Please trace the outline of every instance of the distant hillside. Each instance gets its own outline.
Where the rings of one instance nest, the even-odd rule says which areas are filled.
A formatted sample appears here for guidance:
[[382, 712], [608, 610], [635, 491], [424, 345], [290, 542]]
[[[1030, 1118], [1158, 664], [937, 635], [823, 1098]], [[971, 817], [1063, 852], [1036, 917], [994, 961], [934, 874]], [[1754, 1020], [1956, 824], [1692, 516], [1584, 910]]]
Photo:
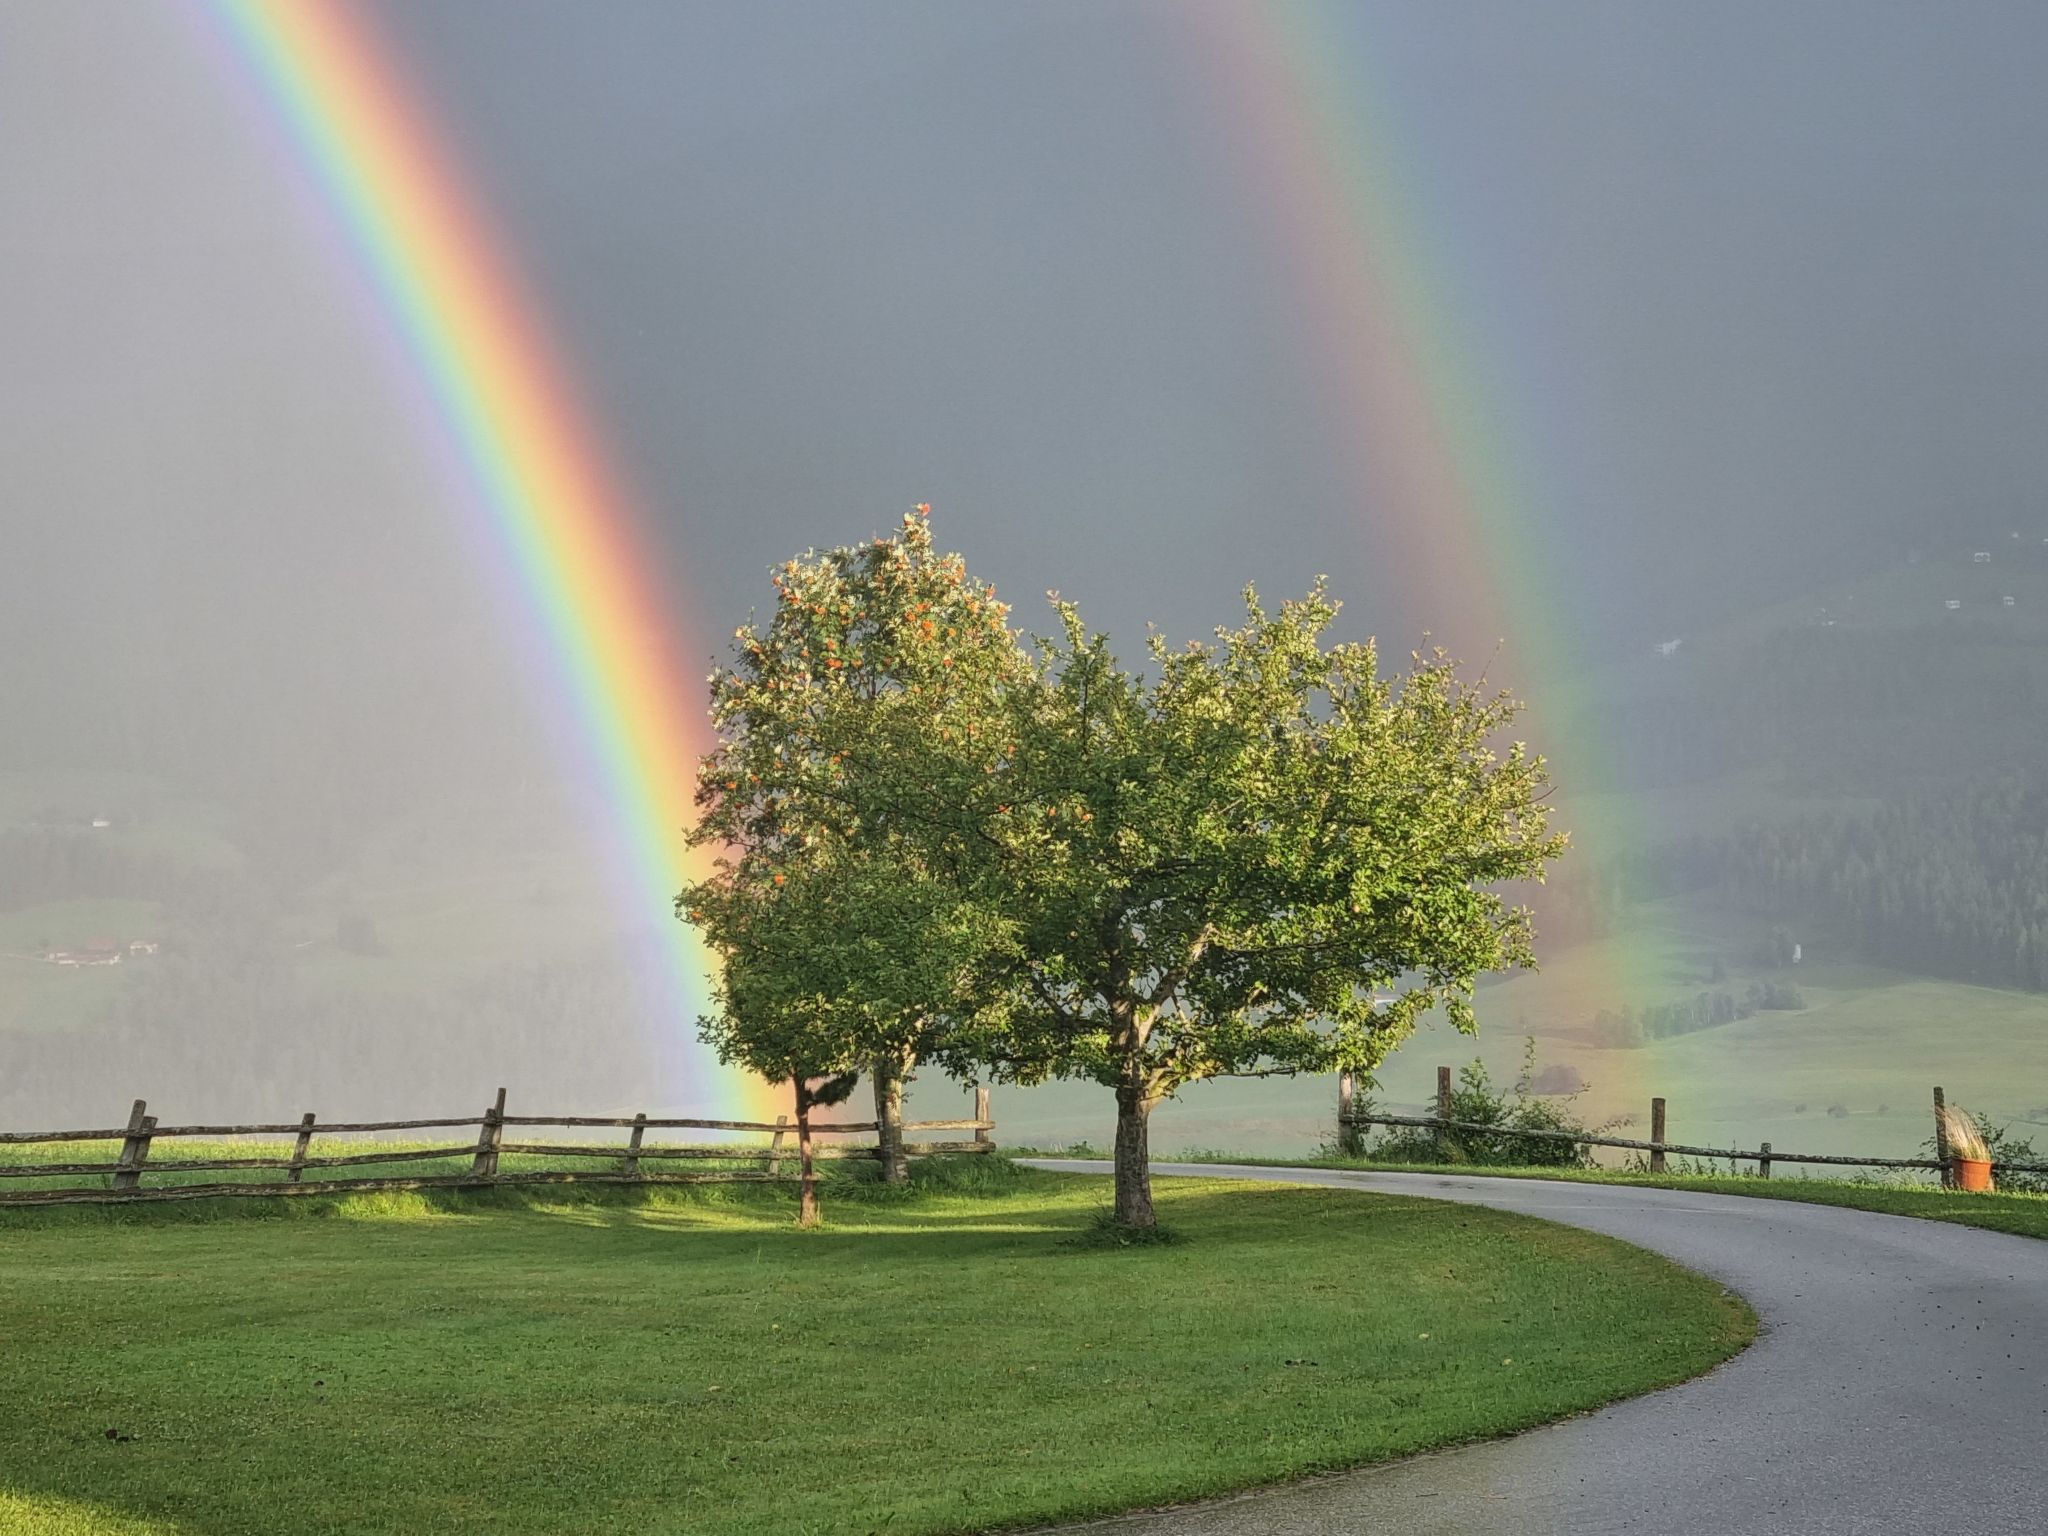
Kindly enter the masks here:
[[1767, 608], [1615, 663], [1596, 694], [1609, 712], [1597, 738], [1618, 743], [1605, 788], [1613, 813], [1638, 834], [1629, 855], [1563, 870], [1548, 915], [1552, 939], [1569, 942], [1613, 930], [1639, 902], [1680, 895], [1758, 923], [1787, 922], [1873, 964], [1986, 985], [2048, 991], [2048, 608], [2048, 541], [2012, 538], [1956, 547]]
[[1677, 650], [1666, 656], [1651, 648], [1616, 665], [1596, 692], [1624, 749], [1612, 766], [1618, 788], [1652, 788], [1740, 776], [1772, 779], [1786, 796], [1881, 794], [1911, 782], [1972, 776], [2033, 764], [2045, 746], [2041, 712], [2048, 706], [2048, 543], [2010, 538], [2002, 546], [1961, 546], [1746, 615], [1708, 632], [1679, 636]]
[[656, 907], [630, 933], [622, 928], [615, 893], [562, 812], [483, 785], [462, 820], [431, 808], [375, 824], [313, 829], [335, 856], [306, 862], [290, 833], [159, 779], [18, 772], [0, 775], [0, 1123], [107, 1114], [139, 1093], [177, 1103], [183, 1116], [246, 1116], [259, 1107], [368, 1105], [444, 1109], [517, 1082], [602, 1109], [656, 1072], [662, 1034], [684, 1042], [692, 1020], [670, 1021], [649, 980], [662, 975], [670, 914]]

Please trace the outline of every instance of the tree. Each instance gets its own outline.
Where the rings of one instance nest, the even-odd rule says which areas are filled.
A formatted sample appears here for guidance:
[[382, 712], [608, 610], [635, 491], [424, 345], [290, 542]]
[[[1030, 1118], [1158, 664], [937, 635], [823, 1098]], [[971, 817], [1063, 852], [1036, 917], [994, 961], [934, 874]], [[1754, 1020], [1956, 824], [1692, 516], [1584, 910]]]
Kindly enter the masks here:
[[1244, 626], [1172, 654], [1153, 636], [1154, 681], [1125, 672], [1071, 604], [1056, 603], [1062, 635], [1043, 642], [1037, 674], [1007, 692], [1005, 760], [953, 805], [944, 796], [962, 777], [898, 771], [892, 792], [916, 797], [918, 820], [937, 828], [972, 819], [981, 904], [1007, 909], [1011, 958], [977, 978], [989, 995], [941, 1053], [1013, 1081], [1087, 1077], [1112, 1088], [1117, 1104], [1115, 1221], [1129, 1227], [1153, 1227], [1147, 1132], [1153, 1108], [1187, 1083], [1220, 1076], [1375, 1067], [1438, 1002], [1462, 1030], [1474, 1028], [1470, 997], [1481, 972], [1533, 964], [1529, 915], [1496, 893], [1500, 882], [1539, 878], [1565, 842], [1545, 829], [1545, 767], [1517, 742], [1497, 756], [1493, 743], [1519, 706], [1461, 683], [1442, 652], [1419, 655], [1399, 681], [1381, 675], [1372, 644], [1323, 644], [1338, 609], [1320, 584], [1270, 615], [1247, 588]]
[[906, 878], [902, 869], [860, 859], [847, 845], [836, 856], [795, 861], [779, 869], [768, 859], [742, 859], [687, 892], [687, 916], [712, 934], [723, 962], [714, 988], [718, 1011], [700, 1022], [700, 1032], [725, 1061], [793, 1085], [801, 1166], [800, 1224], [818, 1220], [811, 1110], [844, 1102], [865, 1066], [892, 1052], [920, 1049], [923, 1041], [913, 1000], [957, 991], [960, 967], [986, 948], [979, 934], [948, 920], [956, 912], [972, 913], [930, 880]]
[[[933, 1042], [965, 986], [959, 973], [997, 930], [965, 900], [957, 874], [959, 843], [909, 816], [914, 798], [891, 793], [899, 765], [911, 763], [953, 787], [992, 772], [997, 700], [1004, 683], [1030, 677], [1030, 666], [991, 587], [969, 581], [962, 558], [934, 550], [926, 507], [918, 507], [895, 537], [789, 560], [775, 572], [776, 611], [766, 626], [735, 631], [733, 661], [712, 675], [712, 715], [722, 743], [700, 764], [694, 843], [724, 849], [712, 875], [679, 895], [678, 913], [701, 926], [730, 969], [719, 1015], [703, 1027], [727, 1057], [798, 1081], [851, 1068], [846, 1049], [862, 1048], [872, 1070], [885, 1178], [902, 1179], [901, 1103], [904, 1080]], [[757, 1021], [745, 1012], [758, 998], [767, 1009]]]

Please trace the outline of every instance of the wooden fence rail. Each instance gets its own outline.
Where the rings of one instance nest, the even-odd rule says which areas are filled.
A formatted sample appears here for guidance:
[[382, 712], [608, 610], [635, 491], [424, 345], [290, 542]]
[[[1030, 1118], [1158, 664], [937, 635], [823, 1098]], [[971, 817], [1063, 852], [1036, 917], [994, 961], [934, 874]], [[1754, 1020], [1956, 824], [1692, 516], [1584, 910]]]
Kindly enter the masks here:
[[[108, 1162], [0, 1163], [0, 1179], [106, 1177], [104, 1186], [0, 1190], [0, 1206], [176, 1200], [224, 1196], [291, 1196], [377, 1189], [400, 1190], [576, 1183], [629, 1184], [732, 1182], [794, 1182], [797, 1167], [790, 1142], [797, 1128], [784, 1116], [772, 1123], [691, 1118], [508, 1115], [503, 1088], [483, 1115], [394, 1121], [322, 1122], [311, 1112], [292, 1123], [162, 1126], [139, 1099], [124, 1126], [102, 1130], [0, 1131], [0, 1146], [89, 1141], [120, 1142], [119, 1156]], [[905, 1122], [903, 1132], [973, 1131], [973, 1139], [906, 1142], [903, 1151], [916, 1156], [989, 1153], [994, 1147], [986, 1087], [976, 1087], [975, 1118]], [[319, 1156], [310, 1153], [315, 1138], [412, 1130], [477, 1128], [475, 1141]], [[155, 1144], [169, 1139], [291, 1136], [291, 1153], [151, 1160]], [[305, 1172], [381, 1164], [422, 1163], [463, 1158], [471, 1161], [467, 1172], [360, 1178], [304, 1178]], [[616, 1145], [509, 1140], [507, 1126], [588, 1127], [631, 1130], [630, 1137]], [[648, 1144], [648, 1130], [767, 1133], [773, 1138], [767, 1147], [727, 1144]], [[284, 1178], [144, 1185], [145, 1176], [217, 1172], [281, 1171]], [[611, 1168], [501, 1168], [502, 1157], [608, 1160]], [[879, 1145], [815, 1145], [814, 1158], [875, 1159], [882, 1155]], [[876, 1121], [814, 1124], [815, 1136], [875, 1135]], [[647, 1172], [643, 1163], [716, 1162], [727, 1166], [675, 1172]]]
[[[1646, 1141], [1581, 1132], [1531, 1129], [1451, 1119], [1450, 1069], [1444, 1066], [1438, 1073], [1438, 1114], [1426, 1116], [1409, 1116], [1364, 1112], [1355, 1108], [1356, 1084], [1351, 1072], [1340, 1074], [1338, 1093], [1338, 1146], [1349, 1156], [1365, 1152], [1360, 1132], [1364, 1127], [1378, 1125], [1481, 1134], [1504, 1141], [1542, 1140], [1647, 1152], [1651, 1173], [1664, 1173], [1667, 1154], [1758, 1164], [1760, 1175], [1769, 1178], [1774, 1162], [1929, 1170], [1941, 1172], [1943, 1185], [1949, 1184], [1953, 1165], [1946, 1155], [1935, 1158], [1897, 1158], [1791, 1153], [1775, 1150], [1770, 1142], [1762, 1142], [1757, 1150], [1712, 1148], [1666, 1141], [1666, 1099], [1654, 1098], [1651, 1105], [1652, 1139]], [[2048, 1163], [1993, 1162], [1993, 1172], [2048, 1173]], [[1944, 1093], [1938, 1086], [1932, 1091], [1937, 1113], [1937, 1149], [1945, 1152], [1946, 1144], [1938, 1116]]]

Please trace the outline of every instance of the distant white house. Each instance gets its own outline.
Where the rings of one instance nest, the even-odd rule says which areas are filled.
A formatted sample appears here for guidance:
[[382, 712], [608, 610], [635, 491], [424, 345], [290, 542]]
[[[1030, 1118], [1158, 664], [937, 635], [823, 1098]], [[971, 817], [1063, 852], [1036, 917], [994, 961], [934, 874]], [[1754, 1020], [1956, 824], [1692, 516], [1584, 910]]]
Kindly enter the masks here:
[[1674, 638], [1669, 640], [1657, 643], [1654, 648], [1657, 654], [1664, 657], [1670, 657], [1677, 653], [1682, 643], [1682, 638]]

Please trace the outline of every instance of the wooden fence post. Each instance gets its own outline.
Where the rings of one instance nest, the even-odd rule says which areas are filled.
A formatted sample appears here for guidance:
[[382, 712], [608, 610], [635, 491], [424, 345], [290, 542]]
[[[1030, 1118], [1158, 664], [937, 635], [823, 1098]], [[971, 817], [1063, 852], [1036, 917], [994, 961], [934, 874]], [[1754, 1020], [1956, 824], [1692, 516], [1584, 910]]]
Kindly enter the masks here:
[[1337, 1148], [1340, 1155], [1357, 1156], [1360, 1140], [1358, 1128], [1350, 1122], [1355, 1106], [1355, 1074], [1349, 1069], [1343, 1069], [1338, 1076]]
[[1945, 1100], [1943, 1088], [1936, 1085], [1933, 1090], [1933, 1103], [1935, 1130], [1934, 1138], [1936, 1159], [1941, 1165], [1939, 1177], [1941, 1187], [1950, 1188], [1953, 1184], [1951, 1157], [1946, 1135], [1943, 1114]]
[[503, 1115], [507, 1091], [501, 1086], [497, 1091], [494, 1103], [485, 1113], [473, 1162], [471, 1173], [473, 1178], [494, 1178], [498, 1172], [499, 1147], [503, 1136]]
[[1653, 1174], [1663, 1174], [1666, 1170], [1666, 1156], [1662, 1146], [1666, 1139], [1666, 1099], [1654, 1096], [1651, 1102], [1651, 1142], [1657, 1147], [1649, 1155], [1649, 1171]]
[[644, 1111], [636, 1114], [628, 1145], [623, 1171], [627, 1177], [638, 1177], [640, 1160], [639, 1155], [643, 1140], [647, 1117]]
[[[977, 1083], [974, 1090], [974, 1117], [977, 1122], [987, 1122], [991, 1121], [990, 1106], [990, 1090], [987, 1085]], [[973, 1136], [977, 1144], [984, 1146], [992, 1144], [993, 1138], [989, 1129], [977, 1128]]]
[[142, 1164], [147, 1160], [152, 1132], [156, 1124], [156, 1118], [147, 1114], [145, 1100], [135, 1100], [125, 1130], [125, 1137], [110, 1184], [112, 1189], [118, 1191], [139, 1190]]
[[1772, 1157], [1771, 1159], [1772, 1144], [1768, 1140], [1761, 1143], [1758, 1163], [1759, 1177], [1766, 1179], [1771, 1177]]
[[[1451, 1069], [1447, 1066], [1439, 1066], [1437, 1073], [1436, 1117], [1439, 1122], [1448, 1122], [1451, 1117]], [[1448, 1132], [1441, 1123], [1436, 1133], [1441, 1144], [1448, 1138]]]
[[300, 1129], [296, 1136], [289, 1166], [286, 1173], [286, 1183], [298, 1183], [302, 1181], [303, 1168], [314, 1132], [316, 1117], [312, 1111], [303, 1115]]
[[781, 1172], [781, 1154], [786, 1143], [788, 1116], [779, 1114], [776, 1118], [777, 1128], [773, 1135], [767, 1159], [767, 1172], [772, 1176], [779, 1177]]

